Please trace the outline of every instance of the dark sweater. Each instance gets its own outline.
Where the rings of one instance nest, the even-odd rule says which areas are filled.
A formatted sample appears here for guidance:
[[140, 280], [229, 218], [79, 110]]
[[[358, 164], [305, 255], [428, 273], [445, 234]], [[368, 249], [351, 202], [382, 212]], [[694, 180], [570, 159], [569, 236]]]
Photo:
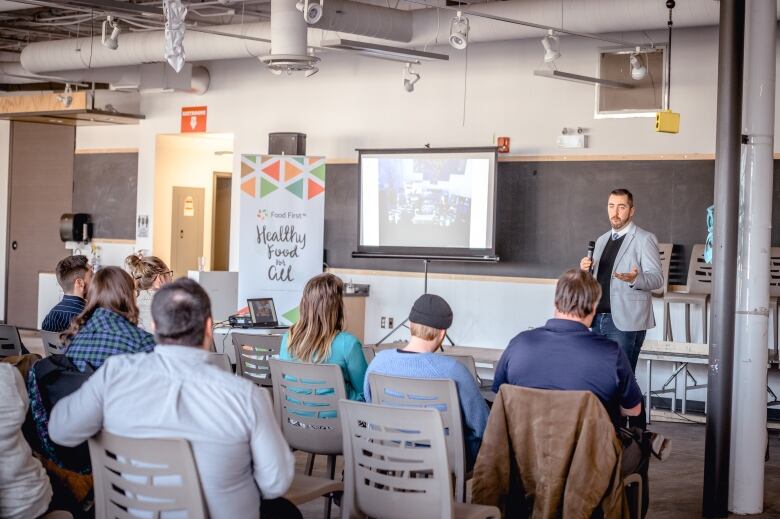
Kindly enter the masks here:
[[615, 240], [610, 238], [605, 247], [600, 258], [597, 275], [597, 280], [601, 286], [602, 290], [602, 296], [597, 308], [597, 313], [611, 313], [610, 296], [610, 288], [614, 263], [617, 255], [625, 237], [625, 233], [624, 235]]

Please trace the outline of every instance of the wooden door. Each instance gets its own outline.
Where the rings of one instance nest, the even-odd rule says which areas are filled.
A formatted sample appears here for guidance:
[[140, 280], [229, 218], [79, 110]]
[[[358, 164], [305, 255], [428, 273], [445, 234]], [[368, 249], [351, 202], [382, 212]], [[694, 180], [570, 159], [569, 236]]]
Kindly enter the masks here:
[[204, 231], [204, 211], [205, 189], [201, 188], [173, 186], [172, 213], [171, 258], [171, 268], [174, 272], [176, 277], [186, 276], [188, 270], [198, 270], [198, 258], [204, 255], [203, 237]]
[[214, 220], [212, 235], [213, 248], [212, 251], [212, 271], [229, 271], [229, 263], [230, 226], [231, 204], [231, 195], [232, 185], [231, 174], [215, 173], [214, 206], [213, 212]]
[[75, 127], [21, 122], [13, 122], [11, 126], [10, 151], [8, 262], [6, 303], [8, 324], [31, 329], [37, 328], [38, 273], [43, 272], [53, 272], [58, 261], [69, 254], [59, 236], [59, 223], [61, 215], [72, 211], [73, 171], [75, 140]]

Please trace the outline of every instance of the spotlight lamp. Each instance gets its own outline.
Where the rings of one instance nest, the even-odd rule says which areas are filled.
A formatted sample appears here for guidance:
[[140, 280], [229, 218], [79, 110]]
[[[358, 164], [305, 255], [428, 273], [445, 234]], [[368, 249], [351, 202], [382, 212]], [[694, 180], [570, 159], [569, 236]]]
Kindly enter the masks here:
[[420, 74], [411, 69], [412, 65], [411, 63], [407, 63], [405, 67], [404, 72], [403, 85], [405, 90], [410, 93], [414, 91], [414, 86], [420, 79]]
[[466, 48], [468, 44], [468, 36], [470, 28], [469, 21], [465, 16], [463, 16], [461, 11], [458, 11], [455, 17], [451, 21], [449, 41], [450, 45], [455, 49], [462, 50]]
[[645, 61], [646, 57], [642, 57], [641, 48], [637, 47], [635, 52], [631, 53], [629, 60], [631, 68], [631, 78], [637, 81], [644, 79], [646, 77], [648, 70]]
[[[113, 16], [108, 16], [106, 20], [102, 24], [102, 45], [112, 50], [117, 50], [119, 43], [118, 39], [121, 31], [118, 21]], [[111, 33], [109, 37], [107, 34], [110, 27]]]
[[73, 99], [72, 92], [72, 88], [70, 84], [66, 83], [63, 93], [56, 96], [58, 100], [63, 106], [63, 107], [68, 108], [71, 106]]
[[548, 33], [541, 41], [545, 51], [544, 58], [544, 63], [551, 63], [561, 57], [561, 54], [559, 50], [559, 39], [553, 30], [549, 30]]

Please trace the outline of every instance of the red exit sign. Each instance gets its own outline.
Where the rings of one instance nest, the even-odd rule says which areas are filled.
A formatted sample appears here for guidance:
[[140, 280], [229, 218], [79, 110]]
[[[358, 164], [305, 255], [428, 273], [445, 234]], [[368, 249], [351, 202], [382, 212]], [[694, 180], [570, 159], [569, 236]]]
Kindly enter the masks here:
[[192, 107], [182, 107], [181, 112], [181, 133], [200, 132], [206, 132], [207, 116], [207, 106], [196, 106]]

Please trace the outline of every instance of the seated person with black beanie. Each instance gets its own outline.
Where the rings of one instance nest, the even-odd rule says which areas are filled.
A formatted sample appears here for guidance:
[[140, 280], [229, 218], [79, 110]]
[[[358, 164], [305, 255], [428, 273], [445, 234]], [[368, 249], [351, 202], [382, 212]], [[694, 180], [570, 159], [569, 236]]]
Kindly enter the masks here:
[[426, 294], [416, 300], [409, 315], [410, 341], [404, 349], [390, 349], [379, 352], [368, 367], [364, 387], [364, 394], [367, 402], [371, 402], [371, 394], [367, 375], [372, 372], [385, 375], [426, 379], [452, 379], [456, 385], [463, 418], [464, 436], [466, 447], [467, 469], [473, 466], [480, 447], [489, 412], [487, 405], [474, 378], [464, 366], [454, 358], [433, 353], [438, 350], [453, 319], [452, 310], [446, 301], [438, 295]]

